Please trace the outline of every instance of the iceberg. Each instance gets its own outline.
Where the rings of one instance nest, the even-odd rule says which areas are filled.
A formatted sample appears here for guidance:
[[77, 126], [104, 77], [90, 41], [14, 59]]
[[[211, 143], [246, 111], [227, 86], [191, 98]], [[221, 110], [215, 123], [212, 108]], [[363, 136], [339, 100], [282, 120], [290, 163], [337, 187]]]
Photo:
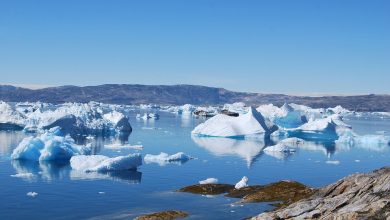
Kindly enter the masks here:
[[313, 140], [336, 140], [343, 134], [352, 130], [352, 127], [344, 123], [339, 115], [332, 115], [325, 118], [310, 121], [300, 127], [291, 129], [287, 129], [288, 137], [296, 137], [304, 139]]
[[214, 178], [207, 178], [207, 179], [199, 181], [199, 184], [214, 184], [218, 183], [218, 179]]
[[19, 112], [13, 109], [10, 105], [5, 102], [0, 101], [0, 130], [21, 130], [25, 127], [25, 123], [26, 117]]
[[[75, 103], [67, 103], [53, 109], [43, 109], [39, 108], [32, 112], [26, 113], [26, 125], [24, 130], [30, 132], [35, 132], [41, 130], [46, 130], [57, 126], [60, 127], [64, 134], [71, 134], [73, 138], [76, 135], [86, 135], [90, 134], [101, 135], [110, 135], [116, 132], [131, 132], [132, 129], [127, 117], [115, 110], [110, 110], [112, 111], [104, 115], [101, 106], [96, 103], [81, 104]], [[112, 106], [109, 106], [108, 109], [116, 109]]]
[[235, 189], [240, 189], [248, 186], [247, 181], [248, 183], [248, 179], [245, 175], [240, 181], [235, 184]]
[[111, 122], [116, 130], [120, 132], [132, 132], [132, 128], [129, 121], [128, 117], [119, 112], [115, 111], [108, 113], [103, 115], [103, 118]]
[[277, 130], [277, 126], [273, 125], [270, 121], [266, 120], [263, 116], [252, 107], [250, 107], [248, 113], [240, 115], [237, 117], [230, 116], [223, 114], [219, 114], [209, 119], [203, 123], [194, 128], [192, 134], [201, 136], [222, 137], [240, 138], [240, 137], [260, 135], [268, 135]]
[[280, 109], [272, 104], [258, 106], [257, 110], [267, 118], [277, 125], [284, 128], [295, 128], [307, 122], [307, 119], [305, 115], [300, 111], [296, 110], [290, 105], [285, 103]]
[[278, 159], [283, 159], [295, 152], [299, 145], [304, 143], [305, 142], [301, 139], [297, 138], [288, 138], [281, 141], [275, 145], [266, 147], [263, 151], [264, 151], [264, 153], [270, 156], [274, 157]]
[[178, 152], [178, 153], [172, 155], [168, 155], [167, 153], [162, 152], [158, 155], [156, 155], [146, 154], [144, 158], [145, 163], [149, 164], [152, 163], [156, 163], [162, 166], [166, 165], [170, 163], [177, 163], [182, 164], [193, 158], [187, 155], [182, 152]]
[[37, 137], [30, 137], [24, 138], [20, 144], [13, 150], [11, 157], [13, 159], [21, 159], [37, 161], [58, 160], [69, 160], [73, 155], [87, 154], [91, 154], [91, 148], [88, 146], [76, 145], [73, 139], [69, 136], [62, 137], [58, 135], [59, 131], [57, 127], [54, 129], [50, 130]]
[[89, 172], [102, 172], [113, 171], [130, 170], [134, 170], [138, 167], [142, 165], [142, 159], [140, 154], [130, 154], [126, 156], [120, 156], [111, 158], [106, 156], [100, 155], [81, 155], [73, 156], [70, 160], [70, 164], [72, 169], [80, 171]]

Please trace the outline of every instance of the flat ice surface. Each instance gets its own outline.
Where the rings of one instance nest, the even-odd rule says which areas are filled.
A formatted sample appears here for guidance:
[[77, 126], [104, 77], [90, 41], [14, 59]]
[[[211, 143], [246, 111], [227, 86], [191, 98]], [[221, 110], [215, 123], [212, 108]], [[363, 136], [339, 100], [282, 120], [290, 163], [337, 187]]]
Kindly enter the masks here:
[[96, 172], [115, 171], [128, 170], [135, 169], [142, 165], [142, 158], [140, 154], [128, 154], [130, 155], [114, 157], [111, 158], [106, 156], [100, 155], [83, 155], [73, 156], [70, 160], [70, 164], [73, 169], [82, 171], [87, 172]]
[[144, 158], [145, 163], [149, 164], [152, 163], [156, 163], [162, 166], [166, 165], [170, 163], [177, 163], [181, 164], [186, 162], [191, 159], [193, 158], [187, 155], [182, 152], [179, 152], [175, 154], [170, 155], [166, 153], [162, 152], [160, 154], [156, 155], [146, 154]]

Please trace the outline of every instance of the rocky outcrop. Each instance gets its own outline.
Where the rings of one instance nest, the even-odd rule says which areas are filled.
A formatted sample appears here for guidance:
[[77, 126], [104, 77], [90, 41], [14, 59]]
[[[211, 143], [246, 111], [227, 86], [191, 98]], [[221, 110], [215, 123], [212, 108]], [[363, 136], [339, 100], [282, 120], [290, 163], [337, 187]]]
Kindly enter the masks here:
[[172, 210], [168, 210], [170, 211], [166, 211], [149, 214], [137, 217], [135, 220], [170, 220], [187, 217], [188, 215], [188, 213], [182, 211]]
[[253, 220], [274, 219], [341, 219], [390, 219], [390, 167], [386, 167], [367, 174], [355, 174], [344, 178], [335, 183], [320, 189], [312, 196], [294, 203], [286, 207], [278, 209], [274, 211], [263, 213], [253, 218]]
[[278, 202], [274, 205], [279, 207], [288, 205], [304, 198], [307, 198], [314, 194], [316, 190], [308, 187], [300, 183], [293, 181], [281, 181], [265, 185], [257, 185], [244, 187], [239, 189], [235, 189], [234, 185], [224, 184], [200, 184], [189, 186], [183, 188], [178, 190], [178, 192], [184, 192], [196, 194], [210, 195], [225, 194], [226, 197], [241, 198], [240, 203], [267, 202]]

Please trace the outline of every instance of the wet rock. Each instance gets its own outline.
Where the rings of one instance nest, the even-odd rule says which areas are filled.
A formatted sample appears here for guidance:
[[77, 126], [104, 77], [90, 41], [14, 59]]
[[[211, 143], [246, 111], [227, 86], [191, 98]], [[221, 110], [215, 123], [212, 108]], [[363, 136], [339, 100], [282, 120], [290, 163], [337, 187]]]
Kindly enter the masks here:
[[320, 189], [312, 196], [306, 199], [293, 203], [288, 206], [271, 212], [263, 213], [252, 219], [390, 219], [390, 168], [382, 168], [371, 173], [365, 174], [355, 174], [344, 178], [335, 183]]
[[281, 202], [276, 205], [279, 206], [285, 206], [292, 203], [311, 196], [315, 193], [315, 190], [295, 181], [279, 181], [281, 182], [272, 183], [267, 185], [261, 186], [253, 186], [245, 187], [240, 189], [236, 189], [227, 194], [228, 197], [242, 198], [241, 202], [247, 203], [252, 202]]
[[181, 189], [177, 190], [177, 192], [184, 192], [196, 194], [209, 195], [215, 195], [227, 193], [234, 189], [234, 185], [226, 184], [196, 184], [198, 185], [193, 185], [185, 187]]
[[180, 218], [184, 218], [188, 216], [188, 213], [182, 211], [172, 210], [168, 210], [170, 211], [165, 211], [149, 214], [137, 217], [135, 220], [171, 220]]

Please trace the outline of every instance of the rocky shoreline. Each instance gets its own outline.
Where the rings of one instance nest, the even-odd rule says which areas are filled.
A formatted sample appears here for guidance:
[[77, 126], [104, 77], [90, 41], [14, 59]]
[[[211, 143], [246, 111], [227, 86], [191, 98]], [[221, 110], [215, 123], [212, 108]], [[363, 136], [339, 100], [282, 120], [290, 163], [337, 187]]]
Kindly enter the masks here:
[[353, 174], [325, 187], [321, 188], [313, 195], [307, 198], [273, 211], [264, 213], [252, 218], [252, 220], [285, 219], [390, 219], [390, 167], [385, 167], [367, 174]]

